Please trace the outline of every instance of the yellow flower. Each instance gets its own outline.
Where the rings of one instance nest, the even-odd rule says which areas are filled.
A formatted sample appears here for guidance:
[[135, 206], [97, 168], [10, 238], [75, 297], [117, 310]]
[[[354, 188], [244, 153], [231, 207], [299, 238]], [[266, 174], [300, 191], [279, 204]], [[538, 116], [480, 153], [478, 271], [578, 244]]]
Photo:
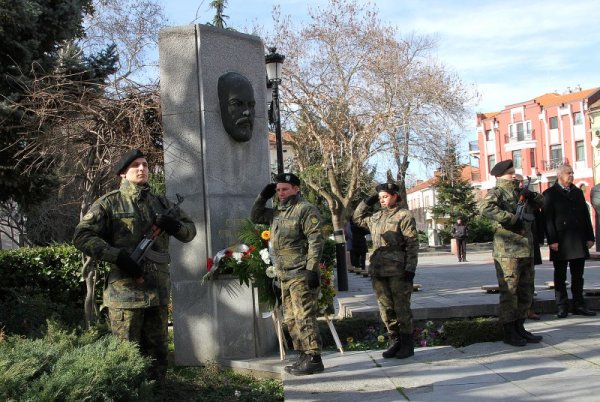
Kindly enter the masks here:
[[383, 335], [379, 335], [377, 339], [378, 342], [381, 343], [385, 342], [385, 337]]
[[349, 337], [345, 340], [348, 341], [346, 342], [350, 344], [354, 342], [354, 341], [353, 337]]
[[268, 241], [270, 238], [270, 231], [268, 230], [264, 230], [261, 234], [261, 238], [266, 241]]

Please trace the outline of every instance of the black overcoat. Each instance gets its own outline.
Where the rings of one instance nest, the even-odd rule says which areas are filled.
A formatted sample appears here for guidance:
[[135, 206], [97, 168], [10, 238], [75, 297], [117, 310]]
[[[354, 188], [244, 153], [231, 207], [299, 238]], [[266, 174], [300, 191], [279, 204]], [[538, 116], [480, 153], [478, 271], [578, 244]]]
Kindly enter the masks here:
[[582, 191], [571, 184], [571, 191], [564, 190], [557, 182], [544, 192], [544, 202], [543, 213], [545, 221], [547, 244], [559, 243], [558, 251], [550, 250], [550, 261], [568, 260], [580, 258], [589, 258], [589, 252], [586, 242], [595, 240], [589, 211]]

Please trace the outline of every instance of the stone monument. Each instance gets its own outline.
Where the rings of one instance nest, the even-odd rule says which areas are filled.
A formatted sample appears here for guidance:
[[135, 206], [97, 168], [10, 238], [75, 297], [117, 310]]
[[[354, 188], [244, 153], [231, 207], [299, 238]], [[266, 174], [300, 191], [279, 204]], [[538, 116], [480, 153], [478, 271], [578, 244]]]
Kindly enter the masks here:
[[[207, 258], [214, 256], [218, 251], [238, 242], [237, 232], [241, 222], [249, 217], [252, 204], [258, 193], [270, 179], [266, 102], [266, 75], [263, 43], [258, 37], [201, 25], [162, 29], [159, 40], [161, 97], [164, 139], [165, 174], [168, 197], [173, 198], [177, 192], [186, 197], [183, 206], [196, 224], [198, 234], [192, 242], [184, 245], [173, 241], [171, 248], [172, 261], [171, 266], [175, 351], [175, 363], [179, 365], [196, 365], [208, 361], [224, 361], [264, 356], [277, 350], [277, 340], [272, 319], [262, 317], [258, 308], [256, 290], [237, 283], [235, 279], [200, 282], [207, 269]], [[252, 134], [236, 139], [225, 130], [221, 114], [218, 90], [219, 78], [231, 72], [246, 78], [251, 83], [255, 100], [253, 124], [244, 119], [244, 130], [250, 126]]]

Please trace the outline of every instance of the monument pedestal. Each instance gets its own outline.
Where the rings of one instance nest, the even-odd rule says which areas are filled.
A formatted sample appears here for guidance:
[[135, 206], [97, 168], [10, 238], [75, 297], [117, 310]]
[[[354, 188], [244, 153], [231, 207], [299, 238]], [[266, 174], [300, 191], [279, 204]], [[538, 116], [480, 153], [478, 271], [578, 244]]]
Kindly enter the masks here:
[[[255, 358], [271, 354], [277, 350], [277, 338], [272, 318], [263, 318], [259, 306], [257, 289], [240, 283], [237, 278], [225, 276], [215, 279], [207, 280], [197, 288], [197, 304], [208, 307], [199, 315], [191, 314], [186, 310], [178, 311], [176, 302], [173, 314], [175, 323], [175, 358], [178, 365], [195, 365], [199, 362]], [[181, 336], [187, 336], [188, 333], [197, 341], [190, 344], [189, 339], [177, 339]], [[183, 330], [177, 326], [184, 326]]]

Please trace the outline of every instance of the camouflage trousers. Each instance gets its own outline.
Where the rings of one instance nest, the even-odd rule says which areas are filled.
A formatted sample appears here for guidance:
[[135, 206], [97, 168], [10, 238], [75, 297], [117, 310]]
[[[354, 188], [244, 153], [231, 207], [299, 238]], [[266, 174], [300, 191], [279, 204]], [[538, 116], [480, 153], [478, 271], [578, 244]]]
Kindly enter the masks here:
[[150, 374], [150, 378], [157, 381], [160, 384], [164, 382], [168, 365], [167, 359], [168, 353], [168, 308], [166, 305], [146, 308], [127, 309], [109, 308], [109, 314], [111, 329], [112, 333], [120, 339], [135, 342], [139, 345], [142, 354], [153, 358]]
[[282, 280], [282, 293], [284, 320], [292, 339], [294, 349], [300, 352], [304, 352], [308, 354], [319, 354], [321, 351], [322, 343], [317, 322], [319, 288], [314, 290], [310, 290], [307, 285], [305, 276], [303, 275], [289, 279]]
[[408, 282], [402, 281], [400, 276], [384, 277], [374, 277], [372, 279], [372, 286], [378, 302], [381, 318], [391, 338], [395, 338], [400, 334], [413, 334], [413, 318], [410, 306], [411, 297], [413, 289], [413, 284]]
[[494, 258], [497, 279], [499, 286], [499, 318], [501, 323], [506, 323], [526, 318], [533, 299], [534, 285], [534, 264], [532, 258]]

